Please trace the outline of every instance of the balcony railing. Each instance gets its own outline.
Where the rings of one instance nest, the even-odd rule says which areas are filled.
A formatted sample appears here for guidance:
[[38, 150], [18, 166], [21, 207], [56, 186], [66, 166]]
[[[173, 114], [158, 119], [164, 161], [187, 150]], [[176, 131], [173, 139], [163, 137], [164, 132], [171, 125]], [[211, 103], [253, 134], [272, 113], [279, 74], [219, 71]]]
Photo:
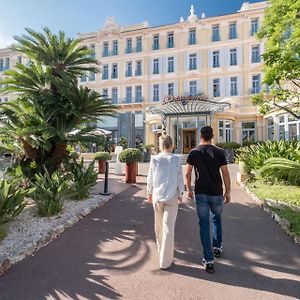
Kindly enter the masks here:
[[127, 70], [125, 73], [125, 77], [132, 77], [132, 70]]
[[138, 70], [140, 69], [136, 70], [135, 71], [135, 76], [142, 76], [142, 70]]
[[144, 102], [144, 97], [137, 97], [139, 98], [131, 97], [133, 98], [128, 98], [118, 99], [118, 104], [125, 104], [140, 103]]
[[153, 44], [152, 49], [153, 50], [159, 50], [160, 46], [159, 48], [159, 44]]

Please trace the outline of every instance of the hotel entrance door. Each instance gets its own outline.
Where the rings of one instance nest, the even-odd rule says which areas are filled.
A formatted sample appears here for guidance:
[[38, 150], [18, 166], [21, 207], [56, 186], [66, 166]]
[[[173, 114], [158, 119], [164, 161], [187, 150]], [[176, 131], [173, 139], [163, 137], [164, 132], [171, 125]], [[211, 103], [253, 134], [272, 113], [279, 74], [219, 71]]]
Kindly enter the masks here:
[[183, 149], [183, 154], [185, 154], [189, 153], [192, 149], [196, 147], [196, 134], [197, 130], [195, 129], [182, 129], [182, 133]]

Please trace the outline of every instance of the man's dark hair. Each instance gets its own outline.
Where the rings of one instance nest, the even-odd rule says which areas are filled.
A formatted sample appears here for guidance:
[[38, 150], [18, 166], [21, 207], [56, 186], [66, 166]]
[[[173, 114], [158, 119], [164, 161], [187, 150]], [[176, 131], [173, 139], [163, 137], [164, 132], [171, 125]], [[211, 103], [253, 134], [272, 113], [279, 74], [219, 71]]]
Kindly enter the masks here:
[[202, 128], [201, 131], [201, 138], [205, 140], [205, 141], [209, 141], [214, 137], [213, 130], [211, 126], [206, 126]]

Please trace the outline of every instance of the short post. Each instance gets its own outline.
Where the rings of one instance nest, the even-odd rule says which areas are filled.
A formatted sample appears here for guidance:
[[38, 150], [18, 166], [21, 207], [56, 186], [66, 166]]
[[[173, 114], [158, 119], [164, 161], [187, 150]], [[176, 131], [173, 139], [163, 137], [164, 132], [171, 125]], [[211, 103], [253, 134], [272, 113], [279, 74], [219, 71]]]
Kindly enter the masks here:
[[110, 162], [106, 161], [105, 177], [104, 178], [104, 192], [99, 194], [104, 195], [109, 195], [112, 194], [108, 192], [108, 179], [109, 167], [109, 163]]

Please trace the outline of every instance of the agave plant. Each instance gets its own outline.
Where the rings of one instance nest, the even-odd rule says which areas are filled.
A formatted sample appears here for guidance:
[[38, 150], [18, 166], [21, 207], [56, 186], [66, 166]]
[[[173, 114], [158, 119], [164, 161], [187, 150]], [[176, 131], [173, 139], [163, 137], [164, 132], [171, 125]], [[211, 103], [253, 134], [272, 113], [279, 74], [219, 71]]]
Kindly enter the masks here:
[[291, 184], [299, 185], [300, 183], [300, 151], [299, 151], [294, 154], [297, 158], [296, 162], [288, 159], [276, 157], [277, 158], [271, 158], [267, 160], [266, 161], [263, 167], [259, 170], [259, 174], [263, 177], [270, 179], [275, 179], [289, 182]]
[[51, 174], [45, 169], [45, 174], [35, 174], [35, 181], [31, 182], [31, 198], [35, 201], [38, 210], [38, 214], [43, 217], [48, 217], [57, 214], [62, 210], [64, 198], [67, 192], [68, 188], [68, 182], [57, 170]]
[[83, 159], [79, 162], [76, 161], [76, 159], [72, 159], [74, 160], [70, 163], [69, 169], [71, 174], [72, 181], [71, 190], [71, 198], [75, 199], [76, 200], [82, 200], [86, 198], [88, 198], [89, 192], [89, 191], [95, 184], [97, 180], [97, 172], [95, 172], [94, 167], [94, 161], [90, 162], [88, 166], [86, 168], [84, 165]]
[[[61, 163], [67, 154], [66, 148], [70, 137], [69, 133], [77, 128], [83, 128], [86, 124], [95, 122], [105, 116], [115, 116], [116, 108], [112, 105], [110, 100], [103, 99], [100, 94], [87, 88], [79, 87], [77, 78], [87, 72], [98, 72], [96, 60], [91, 57], [90, 52], [86, 47], [80, 45], [80, 39], [67, 39], [62, 31], [55, 35], [48, 28], [44, 28], [43, 34], [26, 28], [27, 35], [15, 38], [18, 43], [13, 48], [31, 59], [31, 63], [27, 65], [17, 64], [16, 69], [5, 71], [6, 78], [2, 80], [6, 92], [16, 93], [17, 99], [0, 105], [0, 135], [17, 144], [16, 148], [21, 150], [24, 157], [28, 162], [35, 161], [40, 165], [47, 168], [50, 173], [58, 169]], [[12, 149], [12, 144], [2, 146]], [[79, 131], [77, 137], [81, 136]]]

